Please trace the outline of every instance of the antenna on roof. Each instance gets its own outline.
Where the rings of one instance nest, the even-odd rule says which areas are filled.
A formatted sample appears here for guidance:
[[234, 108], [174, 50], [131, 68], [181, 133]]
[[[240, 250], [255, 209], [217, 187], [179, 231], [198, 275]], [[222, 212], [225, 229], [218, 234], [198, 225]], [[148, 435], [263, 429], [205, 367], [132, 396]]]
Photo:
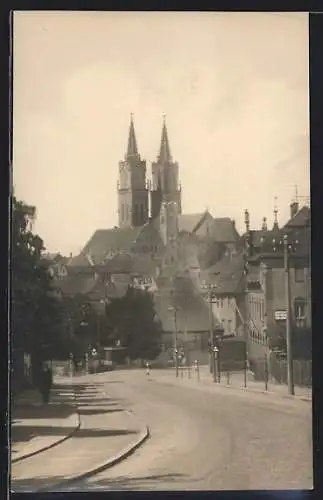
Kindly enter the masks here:
[[299, 200], [298, 191], [298, 187], [299, 186], [295, 185], [295, 202], [298, 202]]

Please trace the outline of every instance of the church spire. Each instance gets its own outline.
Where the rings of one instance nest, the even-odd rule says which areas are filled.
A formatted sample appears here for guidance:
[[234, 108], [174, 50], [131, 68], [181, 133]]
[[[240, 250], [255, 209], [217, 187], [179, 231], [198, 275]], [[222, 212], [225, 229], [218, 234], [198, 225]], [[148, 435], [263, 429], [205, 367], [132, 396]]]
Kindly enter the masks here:
[[133, 157], [139, 157], [138, 153], [137, 144], [134, 126], [133, 117], [133, 113], [131, 113], [131, 118], [129, 131], [128, 144], [126, 158]]
[[173, 162], [172, 161], [172, 160], [168, 138], [167, 130], [166, 126], [165, 115], [163, 117], [163, 124], [161, 140], [159, 156], [158, 157], [158, 162], [162, 164], [169, 163]]
[[274, 214], [274, 219], [273, 230], [279, 230], [278, 215], [277, 201], [277, 197], [275, 197]]

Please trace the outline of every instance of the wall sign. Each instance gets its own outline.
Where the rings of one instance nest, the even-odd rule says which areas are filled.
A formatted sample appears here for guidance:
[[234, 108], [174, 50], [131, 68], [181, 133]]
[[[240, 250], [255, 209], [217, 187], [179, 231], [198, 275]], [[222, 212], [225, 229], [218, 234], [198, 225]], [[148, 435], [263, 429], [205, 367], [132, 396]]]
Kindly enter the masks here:
[[286, 321], [287, 317], [287, 312], [284, 310], [278, 310], [280, 311], [275, 311], [274, 316], [274, 317], [276, 321]]

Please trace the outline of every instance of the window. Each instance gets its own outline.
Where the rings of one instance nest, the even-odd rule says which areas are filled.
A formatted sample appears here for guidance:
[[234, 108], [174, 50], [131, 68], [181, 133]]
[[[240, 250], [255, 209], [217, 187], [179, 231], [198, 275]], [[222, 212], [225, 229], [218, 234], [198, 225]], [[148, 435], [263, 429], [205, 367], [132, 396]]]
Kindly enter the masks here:
[[125, 215], [125, 208], [123, 203], [121, 206], [121, 220], [124, 221]]
[[232, 331], [232, 320], [228, 320], [228, 333], [231, 333]]
[[296, 298], [294, 304], [294, 309], [295, 319], [297, 326], [301, 327], [304, 326], [306, 313], [306, 307], [305, 300], [302, 298]]
[[295, 282], [302, 283], [300, 282], [304, 282], [304, 268], [295, 268]]

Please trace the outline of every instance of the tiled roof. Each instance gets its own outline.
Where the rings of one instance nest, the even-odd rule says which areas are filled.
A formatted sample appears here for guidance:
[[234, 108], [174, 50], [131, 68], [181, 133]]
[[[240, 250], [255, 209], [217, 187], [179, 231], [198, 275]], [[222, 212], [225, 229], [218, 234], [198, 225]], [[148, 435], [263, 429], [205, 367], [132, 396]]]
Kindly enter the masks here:
[[157, 267], [161, 264], [161, 259], [157, 258], [151, 258], [150, 256], [146, 255], [137, 255], [133, 257], [132, 262], [132, 272], [133, 274], [146, 275], [154, 276], [156, 272]]
[[86, 294], [92, 290], [95, 285], [95, 281], [93, 276], [85, 276], [75, 275], [71, 276], [69, 275], [55, 282], [55, 287], [61, 289], [62, 293], [67, 295]]
[[70, 268], [89, 267], [90, 269], [91, 265], [88, 259], [85, 254], [82, 253], [77, 256], [76, 256], [71, 259], [70, 260], [67, 265], [69, 269]]
[[210, 236], [214, 238], [217, 242], [228, 243], [234, 243], [239, 239], [239, 235], [236, 231], [234, 221], [229, 218], [214, 218], [214, 219], [210, 226]]
[[208, 284], [212, 283], [217, 286], [214, 290], [214, 294], [231, 294], [244, 292], [244, 277], [245, 261], [243, 253], [241, 251], [240, 253], [232, 256], [226, 255], [218, 262], [215, 265], [201, 273], [201, 281], [204, 281]]
[[286, 228], [290, 228], [303, 227], [308, 224], [308, 221], [310, 221], [310, 208], [306, 206], [303, 206], [295, 215], [295, 216], [290, 219], [286, 224], [284, 227]]
[[178, 224], [179, 222], [179, 231], [181, 231], [189, 233], [193, 233], [196, 227], [201, 223], [203, 218], [205, 217], [207, 213], [203, 212], [204, 213], [190, 214], [183, 214], [179, 215]]
[[173, 332], [174, 328], [174, 312], [168, 308], [175, 306], [177, 310], [176, 317], [177, 332], [202, 332], [209, 330], [209, 314], [208, 307], [202, 298], [197, 295], [191, 294], [175, 294], [175, 298], [171, 298], [168, 293], [162, 293], [154, 295], [155, 307], [156, 312], [162, 323], [163, 330], [166, 332]]
[[135, 228], [123, 228], [103, 229], [95, 231], [95, 232], [83, 249], [80, 255], [72, 259], [69, 265], [81, 265], [80, 262], [86, 262], [86, 255], [90, 254], [94, 262], [98, 264], [102, 262], [109, 252], [130, 251], [132, 246], [143, 227], [137, 227]]

